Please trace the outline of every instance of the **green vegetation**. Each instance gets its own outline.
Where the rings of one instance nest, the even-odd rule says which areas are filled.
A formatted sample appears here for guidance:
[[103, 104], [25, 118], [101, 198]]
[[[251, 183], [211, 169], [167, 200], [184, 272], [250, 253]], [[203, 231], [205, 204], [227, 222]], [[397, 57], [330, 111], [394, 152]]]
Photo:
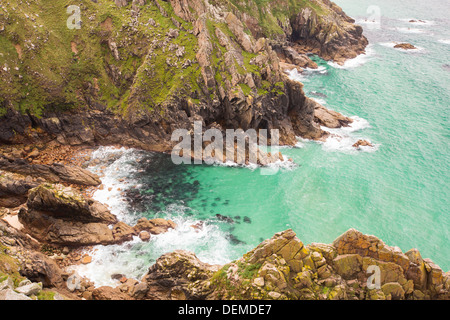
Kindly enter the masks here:
[[[11, 0], [0, 9], [0, 78], [2, 82], [0, 89], [0, 116], [4, 115], [9, 104], [24, 113], [40, 116], [46, 110], [63, 111], [75, 108], [84, 108], [93, 103], [100, 102], [119, 114], [126, 115], [131, 111], [140, 110], [164, 114], [165, 106], [175, 99], [189, 99], [194, 103], [215, 99], [218, 95], [220, 88], [225, 88], [227, 81], [231, 81], [234, 70], [244, 77], [250, 72], [258, 83], [257, 88], [252, 89], [245, 84], [239, 84], [245, 95], [282, 94], [283, 87], [264, 84], [261, 88], [261, 69], [251, 61], [258, 55], [245, 51], [241, 52], [243, 60], [227, 66], [224, 56], [230, 49], [220, 44], [215, 29], [220, 29], [237, 46], [237, 39], [226, 23], [207, 17], [206, 22], [214, 52], [209, 57], [216, 87], [205, 91], [203, 78], [196, 56], [198, 49], [198, 39], [192, 32], [194, 25], [176, 16], [170, 2], [158, 1], [165, 14], [151, 1], [144, 6], [139, 6], [139, 15], [133, 15], [131, 3], [124, 7], [117, 7], [112, 0], [85, 1], [81, 3], [75, 0], [33, 1], [24, 6], [22, 0]], [[302, 8], [309, 7], [319, 13], [323, 11], [322, 7], [314, 1], [300, 0], [254, 0], [250, 1], [236, 0], [209, 0], [213, 4], [221, 4], [237, 14], [244, 12], [256, 19], [264, 35], [275, 38], [283, 32], [283, 26], [289, 23], [289, 19]], [[66, 10], [69, 5], [80, 6], [82, 29], [69, 29], [66, 22], [70, 16]], [[176, 36], [167, 36], [174, 29], [178, 30]]]
[[0, 245], [0, 282], [5, 281], [8, 277], [12, 279], [15, 286], [18, 286], [21, 281], [25, 279], [24, 277], [20, 276], [19, 270], [20, 266], [19, 261], [7, 254], [8, 248], [4, 246]]

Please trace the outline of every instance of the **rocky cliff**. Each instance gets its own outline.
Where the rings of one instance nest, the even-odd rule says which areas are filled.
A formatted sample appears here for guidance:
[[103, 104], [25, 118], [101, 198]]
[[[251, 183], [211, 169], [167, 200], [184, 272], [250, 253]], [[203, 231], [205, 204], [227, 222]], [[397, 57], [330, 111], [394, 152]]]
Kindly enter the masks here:
[[23, 143], [55, 140], [62, 144], [119, 144], [157, 151], [171, 150], [170, 135], [177, 128], [190, 129], [194, 120], [202, 121], [205, 128], [280, 129], [281, 144], [295, 144], [295, 135], [319, 140], [324, 134], [314, 117], [316, 103], [305, 96], [300, 83], [289, 80], [283, 71], [284, 62], [300, 67], [315, 65], [304, 53], [315, 53], [326, 59], [340, 62], [362, 52], [367, 42], [361, 31], [336, 5], [326, 0], [279, 1], [125, 0], [118, 1], [106, 0], [74, 2], [79, 8], [80, 18], [79, 28], [67, 28], [76, 20], [67, 7], [73, 3], [60, 0], [27, 2], [20, 0], [11, 0], [0, 8], [1, 77], [0, 100], [0, 143]]
[[[305, 300], [399, 300], [450, 299], [450, 272], [445, 273], [429, 259], [423, 259], [416, 248], [404, 253], [398, 248], [388, 246], [378, 238], [363, 234], [351, 228], [331, 244], [313, 243], [305, 246], [292, 230], [286, 230], [265, 241], [239, 259], [223, 266], [211, 266], [200, 262], [196, 256], [189, 252], [178, 251], [164, 255], [151, 267], [142, 281], [147, 287], [146, 298], [179, 299], [222, 299]], [[379, 286], [371, 287], [377, 283], [369, 279], [374, 273], [374, 267], [379, 268]]]

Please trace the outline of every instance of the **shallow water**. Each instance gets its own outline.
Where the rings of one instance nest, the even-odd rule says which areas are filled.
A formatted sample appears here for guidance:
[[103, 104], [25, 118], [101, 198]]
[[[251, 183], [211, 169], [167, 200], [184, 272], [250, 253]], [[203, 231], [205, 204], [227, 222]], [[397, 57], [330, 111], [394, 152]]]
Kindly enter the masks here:
[[[298, 163], [295, 167], [282, 165], [277, 173], [269, 176], [263, 170], [238, 167], [196, 165], [174, 166], [168, 156], [124, 149], [119, 153], [103, 147], [95, 156], [104, 159], [115, 153], [103, 178], [106, 188], [95, 195], [97, 199], [110, 204], [112, 211], [127, 222], [132, 223], [142, 216], [149, 218], [160, 217], [174, 219], [180, 227], [166, 234], [153, 237], [148, 244], [137, 239], [123, 246], [97, 247], [90, 265], [79, 267], [79, 273], [90, 276], [97, 284], [114, 284], [110, 279], [111, 273], [121, 273], [138, 279], [161, 254], [178, 249], [186, 249], [194, 252], [205, 262], [222, 264], [237, 258], [277, 232], [291, 227], [303, 242], [330, 242], [351, 227], [379, 237], [389, 245], [399, 246], [404, 252], [414, 247], [419, 249], [423, 257], [429, 257], [446, 271], [450, 269], [449, 218], [449, 101], [450, 75], [449, 62], [450, 22], [446, 16], [450, 9], [447, 1], [428, 1], [424, 10], [420, 1], [364, 1], [338, 0], [338, 4], [351, 16], [361, 23], [371, 44], [366, 54], [348, 62], [343, 67], [314, 58], [321, 67], [297, 78], [305, 84], [305, 92], [330, 108], [356, 119], [352, 127], [332, 131], [343, 137], [330, 139], [323, 143], [300, 140], [297, 148], [282, 148], [281, 152]], [[379, 29], [371, 29], [375, 24], [364, 21], [370, 16], [366, 9], [377, 4], [382, 15]], [[376, 147], [358, 151], [350, 146], [360, 138], [371, 141]], [[409, 52], [393, 48], [393, 42], [409, 42], [420, 49]], [[204, 220], [204, 228], [199, 231], [190, 226]], [[410, 19], [421, 19], [425, 22], [409, 23]]]

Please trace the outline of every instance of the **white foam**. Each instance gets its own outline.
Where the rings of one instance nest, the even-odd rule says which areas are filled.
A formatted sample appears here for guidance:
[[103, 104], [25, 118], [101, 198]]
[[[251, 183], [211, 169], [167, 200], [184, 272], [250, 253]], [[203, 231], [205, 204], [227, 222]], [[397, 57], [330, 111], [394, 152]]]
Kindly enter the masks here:
[[450, 44], [450, 39], [439, 39], [438, 42], [445, 44]]
[[308, 81], [305, 76], [301, 73], [299, 73], [297, 69], [294, 68], [294, 69], [286, 71], [289, 76], [289, 78], [295, 81], [302, 82]]
[[90, 167], [89, 170], [100, 175], [103, 187], [103, 190], [97, 189], [93, 196], [94, 199], [104, 204], [107, 204], [111, 212], [118, 217], [118, 219], [127, 223], [133, 223], [132, 218], [128, 213], [128, 206], [123, 194], [127, 190], [137, 185], [137, 181], [133, 181], [129, 174], [137, 171], [136, 161], [140, 158], [136, 150], [132, 149], [109, 147], [101, 147], [92, 153], [92, 159], [100, 159], [100, 164]]
[[366, 138], [360, 137], [353, 134], [362, 130], [371, 127], [368, 121], [364, 119], [357, 116], [352, 116], [353, 122], [347, 127], [336, 128], [336, 129], [325, 127], [320, 127], [325, 131], [329, 132], [330, 136], [326, 140], [325, 142], [318, 142], [322, 144], [324, 151], [338, 151], [348, 153], [355, 153], [359, 151], [369, 152], [373, 152], [378, 149], [379, 145], [371, 143], [373, 147], [368, 146], [356, 148], [352, 146], [359, 140], [365, 140], [369, 142], [371, 141]]
[[355, 58], [346, 60], [343, 65], [339, 65], [338, 63], [332, 62], [328, 62], [329, 65], [335, 68], [342, 69], [349, 69], [358, 67], [363, 65], [369, 61], [371, 57], [375, 54], [375, 50], [373, 49], [373, 45], [369, 44], [366, 48], [366, 52], [363, 54], [361, 54], [356, 57]]
[[322, 74], [327, 72], [327, 71], [325, 66], [319, 66], [316, 68], [305, 68], [305, 71], [308, 73], [320, 73]]
[[168, 215], [168, 219], [172, 219], [177, 225], [176, 229], [171, 229], [167, 232], [159, 235], [152, 235], [149, 242], [144, 242], [138, 237], [134, 237], [132, 241], [119, 245], [97, 246], [87, 252], [92, 258], [92, 263], [70, 267], [79, 275], [90, 279], [96, 287], [103, 286], [110, 286], [115, 287], [121, 284], [110, 277], [115, 274], [120, 274], [139, 281], [151, 265], [162, 255], [177, 250], [186, 250], [192, 252], [203, 262], [211, 264], [224, 264], [236, 258], [230, 250], [230, 244], [226, 237], [226, 234], [219, 229], [218, 225], [204, 222], [201, 228], [192, 227], [202, 222], [201, 221], [188, 218], [176, 212], [182, 212], [186, 209], [175, 205], [166, 210], [173, 212], [173, 216]]
[[426, 32], [426, 30], [418, 28], [402, 27], [395, 27], [397, 28], [392, 28], [392, 30], [395, 30], [402, 33], [415, 34], [422, 34]]
[[327, 103], [325, 99], [310, 97], [310, 99], [311, 99], [322, 105], [326, 105]]

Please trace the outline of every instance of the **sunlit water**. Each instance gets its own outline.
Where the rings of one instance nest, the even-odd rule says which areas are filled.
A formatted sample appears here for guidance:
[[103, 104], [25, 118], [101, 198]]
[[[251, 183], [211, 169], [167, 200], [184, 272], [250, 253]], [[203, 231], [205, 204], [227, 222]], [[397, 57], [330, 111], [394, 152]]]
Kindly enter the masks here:
[[[105, 188], [94, 195], [98, 200], [109, 204], [113, 212], [122, 220], [131, 224], [141, 217], [153, 218], [158, 217], [173, 219], [178, 225], [177, 229], [152, 238], [148, 244], [137, 239], [121, 246], [96, 247], [91, 264], [77, 268], [80, 274], [89, 276], [98, 285], [116, 285], [110, 274], [119, 273], [139, 279], [161, 254], [178, 249], [191, 250], [204, 262], [222, 264], [237, 258], [277, 232], [291, 227], [303, 242], [330, 242], [350, 228], [374, 235], [406, 251], [414, 247], [419, 249], [423, 257], [429, 257], [446, 271], [450, 269], [449, 218], [449, 150], [450, 24], [447, 17], [450, 7], [446, 1], [364, 1], [341, 0], [336, 2], [362, 25], [370, 43], [367, 53], [340, 66], [315, 58], [321, 67], [301, 75], [292, 73], [291, 77], [303, 82], [306, 94], [332, 109], [354, 118], [355, 122], [348, 128], [333, 130], [341, 138], [331, 138], [323, 144], [300, 139], [296, 148], [282, 148], [282, 154], [293, 158], [297, 166], [280, 165], [277, 173], [270, 175], [260, 169], [223, 166], [189, 165], [175, 166], [169, 156], [130, 150], [99, 149], [93, 156], [109, 160], [103, 181]], [[357, 150], [351, 146], [359, 139], [369, 140], [376, 147]], [[419, 50], [407, 51], [392, 48], [398, 42], [411, 42]], [[371, 20], [373, 8], [367, 13], [368, 7], [377, 5], [382, 15], [379, 25]], [[201, 231], [191, 226], [201, 221], [205, 222]], [[420, 19], [424, 22], [410, 23], [410, 19]]]

